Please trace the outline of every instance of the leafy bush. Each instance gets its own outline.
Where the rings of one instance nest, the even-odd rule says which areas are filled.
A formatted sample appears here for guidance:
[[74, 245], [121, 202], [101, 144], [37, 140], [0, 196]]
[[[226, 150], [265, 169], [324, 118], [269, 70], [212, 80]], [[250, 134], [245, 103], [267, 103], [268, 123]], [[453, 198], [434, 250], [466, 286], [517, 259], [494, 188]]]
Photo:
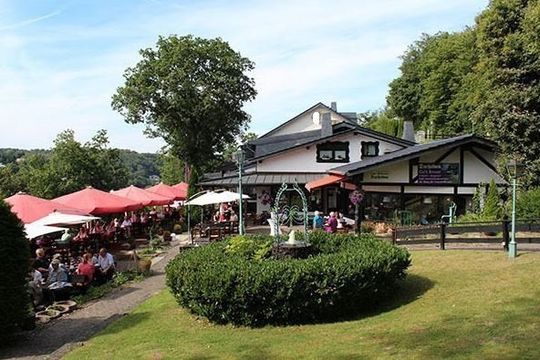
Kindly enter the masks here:
[[167, 283], [178, 303], [198, 315], [204, 316], [215, 323], [232, 323], [237, 325], [260, 326], [267, 324], [283, 324], [330, 320], [367, 310], [392, 288], [396, 280], [405, 276], [405, 272], [410, 263], [409, 255], [407, 251], [368, 235], [359, 237], [346, 234], [333, 235], [322, 232], [313, 232], [309, 239], [316, 255], [303, 259], [276, 260], [271, 258], [258, 261], [253, 259], [253, 249], [268, 243], [272, 238], [267, 236], [235, 237], [226, 242], [218, 242], [179, 254], [167, 267]]
[[267, 236], [252, 236], [238, 235], [230, 238], [225, 248], [227, 254], [240, 256], [247, 259], [254, 259], [261, 260], [267, 257], [270, 253], [272, 248], [273, 241], [272, 237], [270, 240]]
[[516, 202], [516, 212], [519, 219], [540, 219], [540, 188], [534, 188], [520, 193]]
[[23, 224], [19, 220], [11, 211], [9, 205], [0, 199], [0, 262], [3, 268], [0, 272], [0, 337], [4, 338], [16, 331], [21, 329], [26, 320], [29, 315], [30, 299], [27, 288], [27, 282], [26, 278], [29, 270], [29, 261], [30, 255], [28, 241], [25, 237]]

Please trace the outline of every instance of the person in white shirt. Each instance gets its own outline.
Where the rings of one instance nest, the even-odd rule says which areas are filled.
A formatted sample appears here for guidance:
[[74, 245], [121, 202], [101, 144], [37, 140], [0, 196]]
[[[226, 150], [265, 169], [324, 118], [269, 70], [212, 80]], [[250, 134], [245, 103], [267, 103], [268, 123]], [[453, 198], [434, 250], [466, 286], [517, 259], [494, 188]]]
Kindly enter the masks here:
[[97, 264], [98, 268], [96, 270], [96, 277], [98, 281], [103, 283], [107, 281], [112, 280], [111, 279], [115, 272], [115, 265], [113, 256], [110, 253], [109, 254], [105, 248], [101, 248], [97, 260]]

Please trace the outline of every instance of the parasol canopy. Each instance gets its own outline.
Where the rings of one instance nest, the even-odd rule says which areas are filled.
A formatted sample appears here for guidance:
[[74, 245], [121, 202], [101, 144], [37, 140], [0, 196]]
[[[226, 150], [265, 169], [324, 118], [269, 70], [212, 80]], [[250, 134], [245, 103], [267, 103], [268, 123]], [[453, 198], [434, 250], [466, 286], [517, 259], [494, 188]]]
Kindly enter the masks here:
[[93, 216], [78, 214], [71, 214], [56, 211], [30, 224], [31, 225], [41, 225], [45, 226], [58, 225], [63, 226], [76, 225], [86, 223], [90, 221], [101, 219], [98, 217]]
[[173, 187], [180, 190], [183, 194], [184, 199], [186, 199], [188, 198], [188, 194], [189, 184], [188, 184], [184, 182], [180, 182], [179, 184], [173, 185]]
[[96, 215], [110, 214], [136, 210], [143, 207], [141, 204], [135, 201], [90, 187], [85, 188], [85, 189], [56, 198], [54, 201], [70, 206], [78, 208], [89, 214]]
[[29, 223], [31, 224], [25, 224], [25, 228], [26, 236], [30, 240], [39, 236], [40, 236], [52, 233], [64, 231], [66, 230], [65, 228], [50, 226], [42, 225], [34, 223]]
[[170, 186], [163, 183], [160, 183], [156, 185], [146, 189], [145, 190], [164, 196], [171, 198], [175, 200], [185, 200], [186, 198], [186, 192], [185, 192], [181, 189]]
[[137, 187], [133, 185], [116, 191], [111, 191], [112, 194], [124, 197], [137, 202], [145, 206], [152, 206], [167, 205], [171, 203], [174, 199], [173, 197], [164, 196], [157, 193], [145, 190]]
[[[205, 205], [222, 203], [238, 201], [240, 196], [239, 193], [231, 192], [230, 191], [216, 192], [210, 191], [199, 196], [187, 202], [186, 205], [197, 205], [201, 206]], [[244, 194], [242, 196], [243, 199], [249, 199], [250, 197]]]
[[66, 211], [72, 213], [82, 213], [79, 209], [57, 202], [40, 198], [20, 192], [4, 200], [12, 206], [11, 211], [16, 214], [19, 219], [24, 223], [31, 223], [51, 213], [56, 210]]

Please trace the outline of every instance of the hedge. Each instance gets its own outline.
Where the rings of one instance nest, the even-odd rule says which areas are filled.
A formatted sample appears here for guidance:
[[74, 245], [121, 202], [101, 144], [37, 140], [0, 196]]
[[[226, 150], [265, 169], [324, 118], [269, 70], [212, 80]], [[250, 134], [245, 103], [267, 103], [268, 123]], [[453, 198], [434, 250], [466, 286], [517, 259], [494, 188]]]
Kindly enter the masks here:
[[[289, 324], [333, 320], [368, 310], [392, 289], [397, 279], [403, 278], [410, 263], [409, 252], [368, 235], [359, 237], [354, 235], [334, 235], [318, 232], [310, 236], [315, 255], [303, 260], [298, 259], [278, 260], [272, 259], [254, 260], [244, 253], [236, 254], [226, 251], [228, 242], [220, 242], [181, 253], [167, 265], [167, 284], [179, 304], [195, 314], [206, 317], [212, 322], [251, 326], [262, 326], [268, 324]], [[264, 244], [271, 237], [260, 236], [251, 238], [257, 243]]]
[[30, 297], [28, 291], [26, 278], [30, 268], [29, 263], [30, 256], [28, 240], [25, 238], [23, 225], [16, 216], [12, 213], [8, 204], [0, 199], [0, 264], [2, 264], [2, 271], [0, 271], [0, 337], [5, 338], [11, 335], [15, 331], [19, 330], [24, 326], [28, 319], [30, 306]]

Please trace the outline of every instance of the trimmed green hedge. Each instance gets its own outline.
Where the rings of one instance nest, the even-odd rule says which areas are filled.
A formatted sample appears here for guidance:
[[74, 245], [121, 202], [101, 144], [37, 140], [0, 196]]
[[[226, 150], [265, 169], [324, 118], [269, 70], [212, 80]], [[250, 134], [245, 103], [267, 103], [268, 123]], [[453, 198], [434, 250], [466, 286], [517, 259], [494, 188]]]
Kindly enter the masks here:
[[30, 268], [29, 263], [30, 254], [28, 241], [25, 237], [23, 224], [19, 220], [11, 211], [9, 205], [0, 198], [0, 262], [2, 266], [0, 273], [0, 337], [4, 339], [9, 336], [14, 332], [22, 329], [29, 316], [30, 302], [30, 297], [28, 291], [26, 278]]
[[[198, 315], [204, 316], [215, 323], [231, 323], [236, 325], [261, 326], [268, 324], [287, 324], [331, 320], [368, 310], [394, 286], [396, 279], [403, 278], [410, 261], [408, 252], [371, 236], [336, 235], [317, 232], [309, 236], [315, 255], [303, 260], [283, 260], [267, 259], [257, 260], [245, 256], [245, 252], [236, 253], [227, 250], [228, 241], [220, 242], [185, 252], [177, 256], [167, 267], [167, 283], [178, 303]], [[255, 242], [263, 244], [272, 238], [265, 236], [252, 237]]]

